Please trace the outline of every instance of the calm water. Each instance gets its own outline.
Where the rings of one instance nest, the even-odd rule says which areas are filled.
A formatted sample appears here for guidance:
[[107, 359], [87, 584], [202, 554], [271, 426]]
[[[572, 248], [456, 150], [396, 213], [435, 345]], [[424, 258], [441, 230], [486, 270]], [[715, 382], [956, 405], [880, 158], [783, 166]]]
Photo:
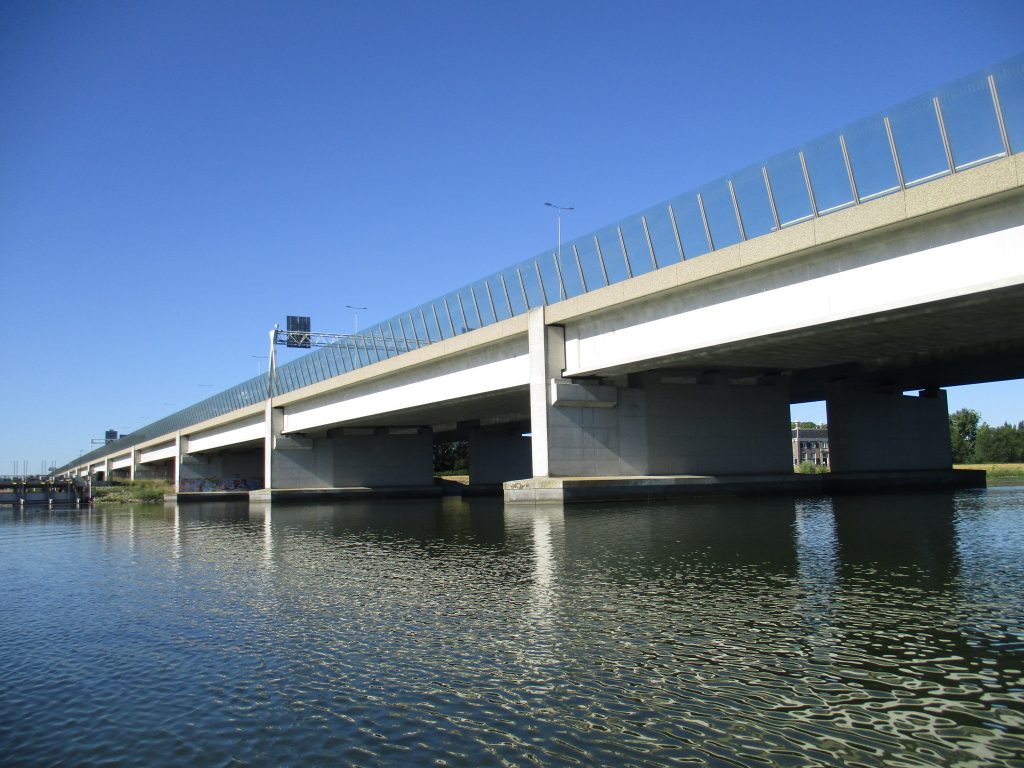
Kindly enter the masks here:
[[274, 507], [269, 515], [227, 504], [70, 510], [0, 510], [0, 763], [7, 765], [419, 765], [1024, 766], [1024, 487], [965, 493], [822, 499], [752, 499], [512, 510], [494, 500], [350, 503]]

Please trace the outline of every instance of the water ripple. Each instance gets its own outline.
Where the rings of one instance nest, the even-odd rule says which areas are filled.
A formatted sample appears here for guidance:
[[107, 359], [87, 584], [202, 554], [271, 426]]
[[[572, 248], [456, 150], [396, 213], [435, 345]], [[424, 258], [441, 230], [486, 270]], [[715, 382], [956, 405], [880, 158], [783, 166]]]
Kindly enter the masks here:
[[231, 504], [32, 513], [0, 511], [0, 648], [0, 753], [5, 764], [384, 765], [1021, 766], [1024, 762], [1024, 535], [1024, 490], [1001, 489], [985, 493], [816, 500], [754, 499], [516, 511], [490, 502], [383, 502], [275, 508], [271, 518]]

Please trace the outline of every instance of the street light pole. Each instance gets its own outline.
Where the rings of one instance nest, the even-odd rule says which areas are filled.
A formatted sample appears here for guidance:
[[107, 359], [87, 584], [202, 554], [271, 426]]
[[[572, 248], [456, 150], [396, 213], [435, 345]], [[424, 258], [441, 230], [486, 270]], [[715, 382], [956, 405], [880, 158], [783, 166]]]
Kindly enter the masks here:
[[359, 307], [350, 305], [346, 305], [347, 308], [354, 310], [354, 335], [358, 335], [358, 311], [367, 309], [367, 307]]
[[559, 263], [559, 267], [561, 267], [561, 230], [560, 223], [561, 215], [563, 211], [567, 212], [576, 210], [571, 206], [562, 206], [556, 205], [550, 202], [545, 202], [545, 206], [550, 207], [556, 210], [557, 228], [557, 250]]
[[279, 326], [275, 324], [274, 328], [269, 333], [269, 343], [267, 381], [267, 394], [265, 407], [264, 460], [264, 489], [269, 490], [273, 489], [273, 457], [275, 433], [274, 428], [274, 422], [273, 399], [276, 368], [276, 343], [279, 330]]

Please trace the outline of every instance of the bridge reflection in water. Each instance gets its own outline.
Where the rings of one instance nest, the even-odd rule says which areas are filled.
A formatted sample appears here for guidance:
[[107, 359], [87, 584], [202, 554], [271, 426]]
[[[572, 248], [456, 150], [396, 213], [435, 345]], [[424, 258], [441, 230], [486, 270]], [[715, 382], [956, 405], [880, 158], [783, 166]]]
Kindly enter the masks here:
[[821, 498], [717, 499], [671, 503], [503, 508], [496, 499], [442, 499], [264, 507], [260, 512], [236, 503], [56, 511], [0, 510], [5, 596], [0, 605], [0, 641], [33, 649], [0, 656], [0, 676], [9, 685], [0, 707], [6, 760], [68, 762], [88, 752], [112, 761], [165, 765], [198, 762], [402, 764], [511, 762], [668, 765], [678, 763], [862, 765], [979, 763], [1014, 766], [1024, 745], [1024, 694], [1020, 688], [1024, 614], [1018, 592], [1024, 576], [1024, 487], [970, 493]]

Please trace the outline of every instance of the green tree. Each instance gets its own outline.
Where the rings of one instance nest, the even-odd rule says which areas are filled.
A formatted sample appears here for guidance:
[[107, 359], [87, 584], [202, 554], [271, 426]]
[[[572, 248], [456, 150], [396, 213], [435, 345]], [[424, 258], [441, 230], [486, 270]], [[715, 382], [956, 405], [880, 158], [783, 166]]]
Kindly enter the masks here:
[[976, 442], [979, 429], [980, 415], [972, 409], [962, 408], [949, 416], [950, 436], [953, 464], [965, 464], [977, 460], [974, 455]]
[[464, 440], [459, 440], [450, 442], [435, 443], [433, 447], [434, 472], [449, 472], [466, 470], [468, 466], [468, 442]]
[[974, 453], [976, 461], [980, 463], [1016, 463], [1024, 461], [1024, 431], [1007, 423], [1000, 427], [993, 428], [986, 424], [982, 424], [978, 431]]

